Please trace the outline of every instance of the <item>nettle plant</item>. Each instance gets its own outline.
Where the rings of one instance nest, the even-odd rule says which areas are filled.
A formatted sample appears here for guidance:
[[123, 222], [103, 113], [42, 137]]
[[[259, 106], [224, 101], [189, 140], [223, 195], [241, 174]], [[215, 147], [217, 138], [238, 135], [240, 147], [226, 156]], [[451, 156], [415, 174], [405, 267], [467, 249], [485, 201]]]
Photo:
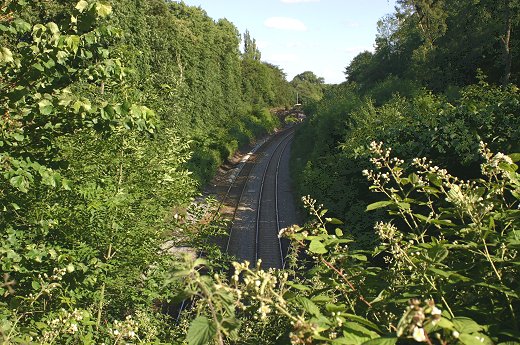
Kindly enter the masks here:
[[292, 262], [285, 271], [262, 270], [259, 262], [254, 269], [247, 263], [234, 263], [235, 272], [230, 279], [216, 275], [213, 280], [199, 272], [205, 263], [199, 260], [193, 265], [176, 271], [177, 276], [188, 283], [184, 292], [199, 299], [196, 310], [198, 315], [191, 323], [187, 335], [188, 344], [202, 344], [214, 341], [222, 345], [227, 338], [237, 340], [275, 324], [286, 327], [286, 331], [264, 335], [263, 340], [289, 342], [293, 344], [468, 344], [515, 344], [518, 339], [518, 269], [520, 177], [514, 162], [518, 155], [493, 154], [482, 144], [482, 178], [474, 181], [462, 181], [424, 159], [416, 159], [409, 164], [391, 156], [391, 151], [374, 142], [370, 148], [376, 170], [363, 172], [372, 183], [372, 190], [383, 195], [387, 199], [368, 205], [368, 211], [386, 207], [391, 219], [375, 225], [380, 244], [372, 252], [355, 248], [353, 238], [337, 227], [339, 220], [326, 217], [327, 211], [308, 196], [302, 199], [314, 220], [302, 227], [294, 226], [282, 230], [280, 235], [292, 241]]

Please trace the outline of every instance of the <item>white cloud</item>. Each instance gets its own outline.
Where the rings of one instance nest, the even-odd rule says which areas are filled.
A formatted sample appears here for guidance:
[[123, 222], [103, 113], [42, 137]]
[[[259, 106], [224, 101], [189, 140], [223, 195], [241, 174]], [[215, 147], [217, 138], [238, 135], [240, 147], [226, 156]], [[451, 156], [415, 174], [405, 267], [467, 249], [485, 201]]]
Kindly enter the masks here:
[[271, 17], [266, 19], [264, 23], [266, 27], [284, 30], [302, 31], [306, 31], [307, 29], [304, 23], [298, 19], [287, 17]]
[[314, 2], [318, 2], [321, 0], [281, 0], [281, 2], [286, 3], [303, 3]]

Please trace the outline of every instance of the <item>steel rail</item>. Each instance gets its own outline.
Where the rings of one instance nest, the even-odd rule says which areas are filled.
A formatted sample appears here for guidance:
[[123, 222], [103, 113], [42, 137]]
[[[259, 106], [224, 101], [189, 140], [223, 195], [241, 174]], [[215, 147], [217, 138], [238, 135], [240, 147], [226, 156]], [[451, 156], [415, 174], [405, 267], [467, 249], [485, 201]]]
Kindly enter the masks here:
[[[262, 150], [266, 143], [272, 141], [268, 139], [258, 146], [254, 148], [249, 152], [246, 155], [247, 158], [242, 162], [239, 163], [240, 166], [227, 189], [225, 194], [220, 201], [214, 214], [213, 213], [212, 222], [218, 216], [219, 212], [222, 207], [224, 203], [228, 198], [230, 193], [236, 182], [250, 158], [252, 154], [256, 153], [258, 151]], [[189, 300], [184, 299], [181, 303], [176, 319], [177, 324], [181, 317], [182, 312]], [[236, 205], [233, 212], [232, 221], [235, 218], [237, 210], [239, 206], [242, 195], [245, 188], [245, 182], [240, 195], [240, 196]], [[226, 254], [228, 251], [229, 243], [231, 236], [232, 228], [231, 228], [226, 247]], [[202, 251], [198, 252], [198, 257], [202, 256]]]
[[[264, 185], [267, 174], [268, 169], [278, 149], [283, 142], [293, 134], [292, 132], [283, 137], [274, 149], [273, 153], [269, 159], [264, 170], [260, 187], [257, 203], [256, 227], [255, 242], [255, 259], [254, 264], [258, 263], [258, 246], [260, 230], [260, 213], [262, 208], [261, 205], [263, 194]], [[274, 212], [277, 213], [277, 208]], [[276, 189], [275, 192], [276, 195]]]
[[[279, 170], [281, 161], [283, 157], [285, 151], [291, 141], [287, 141], [284, 146], [279, 156], [276, 168], [275, 179], [275, 204], [276, 224], [277, 234], [279, 235], [281, 229], [280, 228], [279, 210], [278, 203], [278, 190], [279, 192], [278, 184]], [[281, 238], [278, 235], [278, 240], [279, 248], [280, 252], [281, 264], [282, 269], [285, 268], [285, 257], [283, 253], [282, 244]]]
[[[241, 192], [239, 196], [238, 201], [233, 213], [232, 220], [233, 222], [235, 218], [239, 207], [246, 189], [247, 183], [248, 182], [250, 177], [251, 177], [251, 174], [249, 173], [242, 187]], [[228, 237], [228, 239], [225, 252], [228, 253], [229, 251], [229, 247], [233, 231], [233, 227], [231, 227]], [[291, 132], [289, 135], [293, 133], [293, 129], [291, 126], [291, 128], [284, 130], [277, 134], [283, 133], [283, 132], [287, 131]], [[269, 140], [265, 142], [259, 147], [263, 148], [263, 146], [269, 142], [273, 140]], [[255, 161], [251, 170], [252, 172], [253, 167], [258, 163]], [[236, 177], [233, 181], [232, 185], [233, 185], [236, 179]], [[229, 189], [228, 190], [228, 194], [231, 189], [231, 185]], [[282, 139], [283, 142], [287, 136]], [[273, 153], [276, 152], [276, 148]], [[238, 173], [237, 176], [238, 178]]]
[[[230, 185], [227, 189], [225, 194], [219, 203], [212, 220], [214, 220], [218, 214], [222, 206], [229, 196], [232, 189], [247, 163], [251, 157], [250, 156], [251, 155], [264, 149], [266, 144], [272, 142], [272, 138], [270, 138], [257, 147], [250, 151], [246, 156], [249, 156], [246, 160], [240, 163], [241, 165], [235, 176], [233, 178]], [[236, 205], [234, 208], [234, 210], [231, 221], [234, 221], [238, 209], [244, 193], [248, 181], [251, 174], [252, 168], [258, 163], [254, 162], [250, 172], [249, 172], [243, 185]], [[269, 164], [272, 159], [272, 157], [276, 152], [280, 144], [288, 137], [294, 132], [294, 128], [290, 127], [290, 128], [280, 131], [277, 136], [286, 131], [291, 132], [283, 138], [277, 146], [274, 151], [268, 164]], [[176, 322], [179, 322], [182, 313], [187, 303], [186, 299], [181, 302], [178, 314], [176, 318]], [[229, 249], [230, 241], [232, 234], [232, 226], [228, 236], [225, 253], [228, 253]], [[255, 253], [257, 246], [255, 243]], [[278, 213], [277, 215], [277, 223], [278, 221]], [[198, 256], [202, 256], [200, 252]], [[277, 167], [277, 169], [279, 165], [279, 161]], [[263, 181], [262, 186], [263, 188]], [[280, 246], [281, 249], [281, 243]], [[282, 261], [283, 264], [283, 258]]]

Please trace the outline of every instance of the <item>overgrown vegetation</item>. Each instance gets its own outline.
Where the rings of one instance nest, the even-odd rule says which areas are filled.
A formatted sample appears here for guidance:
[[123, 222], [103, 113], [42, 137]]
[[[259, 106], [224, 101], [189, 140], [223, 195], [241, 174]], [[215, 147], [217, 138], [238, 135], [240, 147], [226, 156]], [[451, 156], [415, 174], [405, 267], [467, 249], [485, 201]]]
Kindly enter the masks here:
[[[306, 226], [291, 226], [279, 234], [292, 240], [293, 260], [288, 270], [280, 271], [253, 269], [248, 262], [234, 264], [235, 272], [230, 280], [216, 274], [212, 280], [198, 273], [199, 266], [207, 263], [199, 260], [176, 269], [181, 281], [189, 281], [184, 290], [200, 299], [196, 317], [187, 333], [190, 344], [202, 344], [213, 339], [221, 345], [228, 339], [239, 343], [344, 344], [380, 345], [403, 344], [518, 344], [518, 274], [520, 176], [514, 163], [520, 156], [509, 157], [500, 153], [492, 154], [484, 144], [480, 146], [482, 178], [470, 181], [457, 178], [422, 157], [406, 162], [392, 155], [390, 149], [374, 141], [370, 146], [371, 163], [375, 169], [363, 171], [373, 191], [383, 196], [383, 200], [368, 205], [367, 211], [386, 208], [390, 218], [375, 225], [376, 244], [372, 250], [358, 249], [355, 235], [340, 229], [341, 221], [327, 217], [327, 210], [307, 196], [303, 199], [312, 219]], [[298, 255], [299, 250], [307, 253], [306, 260]]]
[[78, 2], [6, 0], [0, 2], [0, 158], [2, 173], [0, 193], [0, 252], [3, 280], [0, 287], [0, 338], [2, 343], [119, 343], [132, 340], [141, 342], [172, 341], [183, 336], [160, 310], [174, 296], [167, 290], [168, 270], [178, 258], [164, 254], [163, 246], [200, 245], [215, 229], [212, 224], [193, 226], [195, 220], [206, 219], [212, 207], [192, 202], [203, 182], [211, 178], [217, 166], [241, 145], [249, 143], [254, 137], [273, 131], [280, 124], [266, 108], [287, 104], [280, 90], [291, 91], [280, 69], [242, 55], [239, 50], [240, 35], [232, 24], [225, 20], [214, 22], [200, 9], [162, 0], [148, 1]]
[[[252, 344], [519, 344], [520, 177], [518, 170], [520, 97], [516, 62], [518, 15], [518, 1], [494, 2], [399, 1], [398, 12], [381, 21], [376, 52], [360, 54], [347, 69], [347, 83], [327, 88], [311, 71], [302, 73], [289, 84], [280, 68], [264, 63], [251, 34], [244, 34], [244, 54], [239, 51], [240, 35], [228, 20], [213, 21], [200, 9], [164, 0], [113, 0], [111, 4], [84, 0], [78, 2], [7, 0], [0, 2], [0, 159], [2, 174], [0, 193], [0, 257], [4, 282], [0, 282], [0, 338], [3, 344], [120, 344], [125, 343]], [[238, 146], [280, 125], [267, 108], [294, 103], [293, 87], [300, 92], [309, 117], [297, 133], [293, 164], [298, 187], [311, 217], [306, 225], [289, 227], [279, 233], [292, 241], [290, 266], [284, 271], [253, 269], [250, 263], [233, 263], [234, 271], [228, 275], [230, 260], [206, 241], [223, 230], [211, 201], [194, 200], [198, 189]], [[171, 316], [183, 299], [191, 305], [178, 319]], [[204, 250], [205, 260], [180, 245]], [[470, 30], [463, 20], [476, 20]], [[469, 39], [457, 39], [463, 30]]]
[[[309, 195], [323, 203], [331, 215], [346, 220], [345, 228], [352, 237], [351, 249], [364, 250], [369, 264], [363, 267], [360, 283], [375, 286], [378, 281], [389, 288], [375, 299], [388, 302], [385, 308], [406, 296], [432, 298], [441, 309], [451, 309], [450, 315], [469, 317], [482, 324], [494, 342], [510, 340], [518, 341], [518, 286], [514, 284], [506, 288], [502, 279], [506, 272], [514, 272], [517, 258], [517, 226], [512, 218], [497, 226], [494, 207], [498, 205], [516, 219], [518, 211], [518, 191], [515, 182], [503, 189], [509, 178], [518, 168], [501, 153], [494, 158], [480, 145], [483, 141], [492, 152], [520, 153], [519, 136], [520, 93], [517, 86], [518, 68], [514, 58], [518, 53], [518, 37], [512, 33], [518, 26], [519, 3], [510, 0], [499, 4], [488, 2], [406, 1], [402, 0], [395, 12], [379, 22], [375, 53], [365, 52], [358, 55], [346, 69], [347, 82], [329, 88], [322, 99], [305, 106], [308, 119], [297, 132], [293, 152], [293, 168], [300, 195]], [[512, 265], [498, 269], [496, 263], [505, 263], [498, 247], [511, 251]], [[426, 338], [425, 343], [477, 343], [474, 339], [444, 339], [445, 342]], [[338, 266], [355, 277], [351, 262], [347, 260]], [[401, 275], [401, 282], [385, 280], [392, 271]], [[387, 151], [375, 143], [383, 142], [392, 152]], [[493, 271], [481, 274], [485, 264]], [[499, 203], [490, 195], [502, 195]], [[374, 166], [385, 171], [373, 174]], [[491, 234], [498, 229], [495, 244]], [[382, 212], [381, 207], [390, 207], [389, 213]], [[394, 155], [400, 158], [382, 162]], [[368, 193], [369, 189], [377, 190], [380, 194]], [[436, 262], [440, 264], [436, 269], [430, 265]], [[387, 299], [395, 292], [395, 300]], [[374, 292], [366, 294], [375, 298]]]

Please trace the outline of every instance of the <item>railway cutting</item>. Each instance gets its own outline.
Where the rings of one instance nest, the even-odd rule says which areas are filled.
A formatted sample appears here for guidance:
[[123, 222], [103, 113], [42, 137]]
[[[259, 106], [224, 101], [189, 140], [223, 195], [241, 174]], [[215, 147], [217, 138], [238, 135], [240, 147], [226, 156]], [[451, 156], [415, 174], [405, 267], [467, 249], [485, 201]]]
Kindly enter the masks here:
[[289, 161], [294, 132], [294, 128], [288, 128], [274, 135], [244, 157], [243, 161], [232, 171], [229, 185], [222, 203], [222, 211], [232, 219], [232, 224], [229, 230], [229, 236], [223, 245], [228, 253], [235, 256], [239, 261], [249, 261], [254, 264], [261, 258], [263, 267], [283, 268], [288, 245], [285, 241], [278, 238], [279, 230], [298, 222], [297, 213], [292, 190], [289, 169]]

